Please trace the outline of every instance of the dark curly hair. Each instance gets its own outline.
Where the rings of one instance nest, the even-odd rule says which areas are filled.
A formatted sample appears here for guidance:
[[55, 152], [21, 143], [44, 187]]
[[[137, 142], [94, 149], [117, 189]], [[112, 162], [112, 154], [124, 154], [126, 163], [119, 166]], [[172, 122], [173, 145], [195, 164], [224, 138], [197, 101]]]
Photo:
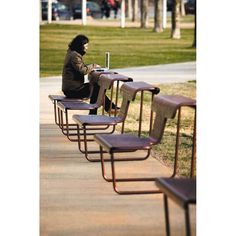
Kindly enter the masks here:
[[86, 35], [79, 34], [81, 35], [77, 35], [68, 45], [69, 48], [73, 51], [75, 51], [81, 54], [82, 55], [86, 54], [85, 53], [84, 49], [84, 45], [88, 43], [89, 41], [88, 37], [84, 36]]

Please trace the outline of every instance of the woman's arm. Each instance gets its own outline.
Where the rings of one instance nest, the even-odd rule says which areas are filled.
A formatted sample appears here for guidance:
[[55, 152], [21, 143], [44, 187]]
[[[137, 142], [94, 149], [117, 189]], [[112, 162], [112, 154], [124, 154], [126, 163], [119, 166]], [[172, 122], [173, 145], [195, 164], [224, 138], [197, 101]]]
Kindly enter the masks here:
[[82, 57], [82, 56], [79, 55], [75, 53], [73, 53], [71, 59], [72, 66], [73, 66], [75, 70], [79, 71], [80, 73], [85, 75], [88, 74], [96, 68], [97, 66], [96, 64], [92, 64], [88, 65], [84, 64]]

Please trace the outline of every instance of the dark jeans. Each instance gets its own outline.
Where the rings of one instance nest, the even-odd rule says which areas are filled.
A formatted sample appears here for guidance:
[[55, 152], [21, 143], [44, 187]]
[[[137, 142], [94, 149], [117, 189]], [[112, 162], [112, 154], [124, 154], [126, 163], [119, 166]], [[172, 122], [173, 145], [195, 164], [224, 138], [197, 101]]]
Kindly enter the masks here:
[[[100, 87], [96, 84], [93, 85], [93, 90], [89, 83], [84, 83], [84, 84], [72, 90], [66, 91], [64, 91], [65, 96], [69, 98], [74, 98], [83, 99], [91, 97], [90, 98], [90, 104], [92, 104], [96, 103], [99, 92]], [[105, 98], [105, 111], [107, 111], [108, 112], [110, 108], [110, 100], [106, 95]], [[93, 109], [95, 110], [90, 110], [89, 114], [97, 114], [97, 109]], [[112, 104], [112, 108], [115, 108], [115, 104], [113, 102]], [[91, 93], [92, 90], [92, 95]]]

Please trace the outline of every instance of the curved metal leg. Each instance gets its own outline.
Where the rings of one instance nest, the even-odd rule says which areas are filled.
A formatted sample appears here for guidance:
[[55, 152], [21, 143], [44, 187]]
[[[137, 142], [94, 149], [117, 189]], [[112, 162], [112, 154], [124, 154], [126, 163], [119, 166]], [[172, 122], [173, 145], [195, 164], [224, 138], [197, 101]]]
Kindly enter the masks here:
[[118, 160], [116, 159], [114, 159], [114, 154], [112, 153], [110, 154], [111, 160], [110, 158], [111, 166], [111, 170], [112, 178], [108, 178], [106, 175], [106, 173], [103, 155], [103, 151], [101, 145], [100, 147], [100, 154], [101, 160], [102, 174], [103, 178], [108, 182], [112, 182], [114, 191], [119, 194], [121, 195], [140, 194], [152, 194], [163, 193], [159, 190], [137, 190], [139, 191], [134, 190], [130, 191], [125, 191], [119, 190], [117, 186], [117, 182], [136, 182], [155, 181], [156, 179], [156, 177], [150, 178], [152, 177], [146, 178], [116, 178], [115, 167], [115, 166], [114, 162]]
[[195, 109], [194, 123], [193, 138], [192, 154], [191, 161], [191, 168], [190, 177], [193, 177], [194, 175], [194, 171], [196, 155], [196, 111]]
[[178, 111], [177, 127], [176, 136], [175, 152], [174, 163], [174, 168], [173, 173], [171, 177], [173, 177], [177, 174], [178, 164], [178, 160], [179, 144], [179, 139], [180, 129], [181, 113], [181, 106]]
[[189, 213], [189, 209], [188, 204], [185, 209], [185, 222], [186, 232], [186, 236], [191, 236], [191, 231], [190, 222]]
[[166, 232], [166, 236], [170, 236], [170, 229], [169, 216], [168, 201], [167, 195], [165, 194], [163, 195], [164, 205], [165, 220]]

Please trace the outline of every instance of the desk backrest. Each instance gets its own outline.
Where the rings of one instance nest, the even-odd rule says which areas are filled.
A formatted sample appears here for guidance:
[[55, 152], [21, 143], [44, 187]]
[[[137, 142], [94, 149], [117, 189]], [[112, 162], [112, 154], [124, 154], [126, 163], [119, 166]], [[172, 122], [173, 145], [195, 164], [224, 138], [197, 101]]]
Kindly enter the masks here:
[[99, 106], [101, 106], [102, 105], [104, 100], [104, 96], [106, 92], [106, 90], [108, 90], [112, 88], [115, 82], [117, 82], [117, 86], [119, 86], [118, 82], [120, 81], [124, 82], [128, 82], [133, 81], [133, 79], [127, 76], [122, 75], [117, 73], [101, 73], [98, 80], [98, 84], [100, 87], [98, 96], [96, 104]]
[[[159, 88], [144, 82], [125, 82], [121, 87], [122, 98], [122, 102], [118, 117], [124, 121], [127, 115], [129, 106], [131, 101], [134, 101], [138, 92], [142, 92], [147, 91], [151, 93], [152, 94], [152, 98], [153, 100], [154, 94], [158, 94], [160, 90]], [[139, 121], [139, 136], [140, 134], [142, 118], [140, 118]], [[142, 115], [142, 106], [141, 106], [140, 111], [140, 115]], [[124, 128], [125, 127], [122, 127], [122, 133]], [[141, 105], [142, 104], [143, 101], [141, 101]]]
[[152, 138], [156, 143], [160, 143], [161, 139], [162, 139], [167, 119], [173, 119], [176, 115], [177, 110], [182, 106], [186, 106], [191, 107], [195, 109], [196, 107], [196, 100], [187, 97], [176, 95], [159, 95], [154, 97], [152, 105], [152, 110], [156, 115], [154, 122], [153, 127], [150, 133], [150, 138]]

